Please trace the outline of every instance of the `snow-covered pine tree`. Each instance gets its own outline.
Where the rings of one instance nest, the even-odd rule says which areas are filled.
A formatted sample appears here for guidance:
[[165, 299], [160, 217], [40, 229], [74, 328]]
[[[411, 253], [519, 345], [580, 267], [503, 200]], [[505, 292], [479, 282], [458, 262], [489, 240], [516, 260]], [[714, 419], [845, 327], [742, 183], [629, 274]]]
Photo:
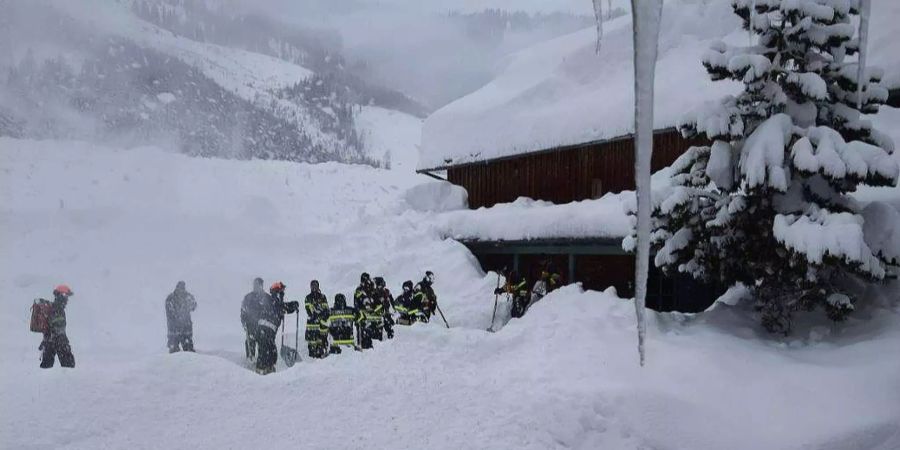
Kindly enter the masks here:
[[894, 144], [860, 115], [874, 112], [888, 98], [877, 70], [868, 68], [861, 98], [857, 98], [858, 46], [852, 19], [859, 14], [859, 0], [732, 0], [732, 8], [755, 38], [752, 45], [737, 48], [717, 41], [702, 60], [713, 81], [731, 79], [744, 83], [743, 92], [698, 112], [681, 128], [685, 137], [703, 135], [712, 145], [692, 148], [674, 163], [674, 188], [654, 209], [655, 264], [667, 272], [685, 272], [699, 279], [728, 286], [740, 282], [750, 287], [766, 330], [789, 333], [793, 311], [823, 306], [832, 320], [843, 320], [854, 308], [855, 298], [841, 286], [849, 275], [877, 282], [885, 277], [886, 261], [867, 244], [860, 208], [848, 194], [859, 185], [885, 186], [897, 184], [898, 166], [890, 156]]

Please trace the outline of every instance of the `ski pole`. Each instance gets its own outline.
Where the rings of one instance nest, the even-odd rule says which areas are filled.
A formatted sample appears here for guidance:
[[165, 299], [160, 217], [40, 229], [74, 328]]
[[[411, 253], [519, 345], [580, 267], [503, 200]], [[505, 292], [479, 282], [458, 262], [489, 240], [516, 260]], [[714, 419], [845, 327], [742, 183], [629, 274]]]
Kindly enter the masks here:
[[497, 286], [495, 290], [495, 299], [490, 328], [489, 326], [488, 331], [493, 331], [493, 329], [495, 322], [496, 314], [498, 303], [498, 299], [499, 295], [496, 291], [500, 286], [500, 275], [498, 272], [497, 277]]
[[449, 330], [450, 327], [440, 307], [436, 302], [435, 305], [435, 306], [446, 326]]
[[295, 347], [297, 355], [297, 361], [303, 361], [299, 353], [299, 308], [295, 313]]

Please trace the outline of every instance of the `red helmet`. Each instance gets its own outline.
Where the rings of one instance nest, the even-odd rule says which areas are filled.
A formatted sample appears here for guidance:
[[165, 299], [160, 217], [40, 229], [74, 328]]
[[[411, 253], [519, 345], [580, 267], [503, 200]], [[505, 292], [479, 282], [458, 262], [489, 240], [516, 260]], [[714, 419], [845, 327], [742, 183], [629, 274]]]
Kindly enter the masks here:
[[286, 286], [282, 282], [278, 281], [278, 282], [273, 283], [270, 288], [270, 292], [281, 292], [285, 290]]
[[54, 289], [53, 294], [55, 295], [59, 295], [72, 296], [73, 294], [72, 290], [68, 286], [64, 284], [60, 284]]

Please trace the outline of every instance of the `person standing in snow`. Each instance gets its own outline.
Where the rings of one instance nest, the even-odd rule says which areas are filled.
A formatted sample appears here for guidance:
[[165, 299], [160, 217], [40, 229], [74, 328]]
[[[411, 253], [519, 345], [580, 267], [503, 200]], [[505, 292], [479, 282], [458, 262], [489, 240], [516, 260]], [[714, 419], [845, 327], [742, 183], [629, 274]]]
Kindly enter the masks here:
[[260, 313], [260, 305], [264, 302], [267, 295], [264, 290], [262, 279], [257, 277], [253, 283], [253, 288], [252, 292], [246, 295], [242, 301], [240, 319], [246, 335], [245, 346], [245, 353], [248, 360], [255, 363], [258, 351], [257, 330]]
[[549, 293], [562, 286], [562, 277], [555, 263], [548, 259], [541, 273], [541, 279], [546, 283], [546, 293]]
[[519, 318], [523, 316], [529, 303], [529, 291], [527, 285], [527, 281], [524, 276], [520, 276], [514, 271], [508, 275], [505, 286], [500, 287], [495, 290], [495, 295], [499, 295], [505, 293], [512, 295], [511, 318]]
[[328, 352], [328, 326], [329, 308], [326, 296], [320, 292], [319, 283], [317, 280], [312, 280], [310, 284], [310, 292], [305, 298], [305, 307], [307, 315], [307, 319], [305, 337], [308, 347], [309, 356], [315, 358], [323, 358], [327, 356]]
[[425, 277], [414, 287], [414, 297], [426, 319], [429, 319], [434, 313], [437, 307], [437, 297], [434, 291], [433, 286], [435, 277], [432, 271], [426, 271]]
[[191, 312], [195, 310], [197, 306], [194, 296], [188, 292], [184, 281], [179, 281], [176, 286], [174, 291], [168, 295], [165, 301], [165, 306], [167, 322], [168, 340], [167, 344], [170, 353], [179, 352], [179, 346], [181, 350], [193, 352], [192, 325]]
[[365, 349], [372, 348], [372, 341], [375, 337], [380, 340], [380, 336], [376, 336], [376, 331], [379, 331], [383, 320], [382, 313], [382, 307], [376, 304], [374, 297], [374, 285], [369, 274], [364, 272], [360, 278], [360, 284], [356, 289], [354, 295], [354, 306], [359, 313], [357, 321], [357, 332], [360, 348]]
[[376, 304], [380, 304], [382, 309], [382, 322], [384, 333], [386, 333], [388, 339], [392, 339], [394, 335], [393, 327], [394, 321], [391, 313], [391, 309], [394, 304], [394, 298], [389, 290], [383, 277], [376, 277], [374, 281], [375, 283], [375, 289], [373, 294]]
[[66, 332], [66, 317], [65, 310], [70, 296], [75, 295], [67, 285], [63, 284], [56, 287], [53, 292], [54, 299], [51, 304], [47, 330], [39, 347], [42, 352], [40, 368], [52, 368], [58, 355], [60, 367], [74, 368], [75, 361]]
[[403, 325], [410, 325], [420, 320], [427, 322], [427, 320], [422, 313], [419, 305], [414, 296], [414, 286], [411, 280], [407, 280], [402, 285], [402, 294], [395, 299], [394, 306], [395, 310], [400, 314], [396, 323]]
[[286, 285], [279, 281], [271, 286], [269, 294], [258, 297], [261, 302], [258, 310], [259, 316], [256, 329], [257, 335], [256, 339], [258, 347], [258, 353], [256, 369], [257, 373], [264, 375], [274, 372], [278, 356], [278, 352], [275, 340], [276, 340], [277, 331], [285, 315], [299, 311], [299, 302], [295, 301], [289, 302], [284, 301]]
[[334, 296], [334, 306], [330, 309], [328, 318], [329, 328], [332, 340], [331, 343], [330, 353], [340, 354], [342, 350], [341, 347], [349, 347], [355, 345], [354, 338], [354, 327], [359, 317], [356, 309], [346, 304], [346, 299], [343, 294], [339, 293]]

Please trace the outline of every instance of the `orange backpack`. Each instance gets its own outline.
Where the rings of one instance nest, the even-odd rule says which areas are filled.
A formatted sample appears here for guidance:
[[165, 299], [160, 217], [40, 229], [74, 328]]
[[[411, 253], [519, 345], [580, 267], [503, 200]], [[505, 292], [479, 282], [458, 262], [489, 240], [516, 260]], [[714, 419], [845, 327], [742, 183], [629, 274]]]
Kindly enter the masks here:
[[45, 333], [49, 332], [49, 322], [52, 309], [51, 302], [43, 299], [35, 299], [31, 311], [30, 331], [38, 333]]

